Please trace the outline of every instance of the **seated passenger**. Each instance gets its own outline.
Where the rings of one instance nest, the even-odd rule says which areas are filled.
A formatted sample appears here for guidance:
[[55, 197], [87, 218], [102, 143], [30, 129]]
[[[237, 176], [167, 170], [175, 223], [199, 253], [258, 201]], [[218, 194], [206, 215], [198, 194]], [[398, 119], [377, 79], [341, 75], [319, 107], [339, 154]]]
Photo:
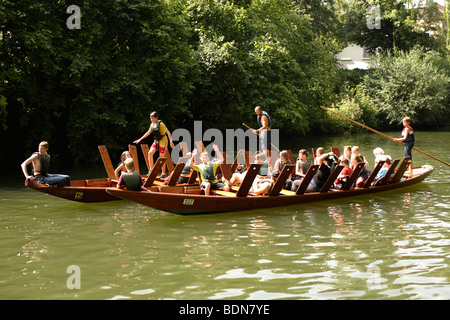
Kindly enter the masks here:
[[280, 152], [280, 156], [276, 161], [273, 169], [272, 176], [273, 176], [275, 180], [279, 175], [283, 169], [286, 164], [290, 164], [289, 155], [287, 151], [285, 150], [284, 150]]
[[[379, 180], [385, 176], [391, 164], [391, 160], [390, 156], [382, 155], [379, 160], [380, 161], [384, 160], [385, 162], [383, 166], [378, 173], [373, 182], [372, 185], [375, 185]], [[391, 177], [393, 175], [392, 173]]]
[[[55, 185], [59, 187], [70, 186], [70, 176], [62, 174], [52, 174], [48, 173], [49, 169], [50, 161], [50, 156], [47, 152], [49, 148], [49, 145], [47, 141], [42, 141], [38, 147], [38, 152], [34, 152], [31, 156], [22, 163], [21, 166], [23, 173], [26, 179], [32, 181], [34, 180], [40, 183], [45, 184], [51, 186]], [[33, 167], [33, 175], [29, 175], [27, 167], [31, 163]]]
[[350, 161], [352, 153], [352, 147], [350, 146], [344, 146], [343, 149], [343, 153], [340, 157], [339, 159], [341, 160], [341, 159], [345, 157], [346, 158], [350, 160], [348, 161]]
[[331, 173], [335, 166], [335, 162], [337, 158], [333, 152], [325, 153], [319, 149], [324, 149], [322, 148], [317, 149], [317, 153], [315, 161], [315, 164], [319, 165], [319, 169], [312, 179], [307, 188], [305, 192], [318, 192], [323, 186], [328, 179]]
[[353, 146], [352, 149], [352, 154], [351, 159], [352, 159], [357, 156], [361, 157], [360, 158], [361, 162], [365, 162], [365, 167], [368, 167], [369, 165], [368, 161], [367, 160], [364, 156], [360, 154], [360, 151], [358, 146]]
[[130, 152], [128, 151], [124, 151], [121, 156], [121, 162], [120, 162], [115, 170], [115, 176], [118, 181], [122, 172], [127, 172], [126, 168], [125, 167], [124, 161], [129, 158], [132, 158], [132, 156]]
[[[216, 180], [216, 175], [219, 167], [223, 160], [222, 154], [219, 150], [217, 145], [213, 145], [213, 148], [217, 155], [219, 159], [214, 162], [209, 162], [209, 156], [208, 152], [202, 152], [200, 158], [202, 162], [200, 165], [196, 165], [191, 162], [190, 165], [192, 169], [200, 173], [202, 181], [202, 190], [204, 190], [206, 195], [209, 195], [211, 190], [220, 190], [229, 191], [229, 187], [223, 183]], [[192, 158], [198, 153], [196, 148], [192, 153]]]
[[135, 161], [131, 158], [127, 158], [124, 162], [125, 167], [127, 170], [127, 172], [122, 172], [122, 173], [117, 184], [117, 188], [121, 189], [125, 188], [129, 190], [138, 191], [148, 191], [143, 185], [143, 180], [141, 176], [135, 169]]
[[353, 169], [349, 167], [349, 161], [347, 158], [343, 157], [340, 162], [340, 164], [344, 166], [344, 168], [336, 179], [334, 183], [334, 187], [337, 189], [342, 189], [342, 188], [345, 184], [350, 176], [353, 172]]
[[[364, 185], [364, 181], [369, 177], [370, 173], [370, 171], [366, 169], [365, 165], [362, 170], [361, 170], [355, 183], [356, 188], [357, 187], [361, 187]], [[358, 164], [358, 163], [363, 162], [363, 161], [360, 156], [354, 156], [356, 157], [352, 157], [351, 164], [351, 168], [354, 170]]]

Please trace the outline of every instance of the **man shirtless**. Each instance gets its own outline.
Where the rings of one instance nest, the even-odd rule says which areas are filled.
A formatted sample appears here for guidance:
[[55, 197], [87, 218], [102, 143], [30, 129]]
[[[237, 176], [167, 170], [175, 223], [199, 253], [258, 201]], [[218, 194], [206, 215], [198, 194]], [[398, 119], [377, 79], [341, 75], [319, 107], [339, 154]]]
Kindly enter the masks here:
[[[39, 145], [38, 152], [33, 153], [28, 159], [24, 161], [21, 165], [22, 170], [26, 179], [31, 181], [35, 180], [40, 183], [50, 185], [57, 185], [58, 187], [62, 187], [70, 185], [70, 178], [68, 175], [56, 174], [49, 174], [48, 172], [50, 160], [50, 156], [47, 152], [49, 145], [47, 141], [42, 141]], [[29, 164], [33, 164], [33, 175], [29, 175], [27, 167]]]

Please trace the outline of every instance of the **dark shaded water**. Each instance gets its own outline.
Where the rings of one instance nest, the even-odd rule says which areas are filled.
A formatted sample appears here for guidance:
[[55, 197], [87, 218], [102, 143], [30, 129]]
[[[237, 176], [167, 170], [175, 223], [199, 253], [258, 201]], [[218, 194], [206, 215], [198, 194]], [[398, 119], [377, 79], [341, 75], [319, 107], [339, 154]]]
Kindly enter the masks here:
[[[163, 212], [125, 201], [118, 201], [102, 204], [81, 204], [56, 198], [25, 188], [18, 163], [17, 173], [0, 179], [0, 299], [270, 299], [450, 299], [450, 189], [448, 181], [449, 168], [415, 152], [413, 165], [432, 164], [436, 171], [424, 182], [410, 188], [355, 198], [275, 209], [185, 217]], [[358, 145], [373, 166], [372, 148], [381, 146], [396, 159], [402, 156], [402, 147], [379, 136], [366, 134], [345, 137], [292, 140], [288, 146], [295, 152], [302, 148]], [[447, 162], [450, 158], [448, 144], [450, 133], [418, 133], [416, 147]], [[103, 171], [79, 169], [69, 171], [74, 179], [104, 176]], [[78, 283], [81, 289], [69, 288]], [[73, 271], [73, 265], [79, 273]]]

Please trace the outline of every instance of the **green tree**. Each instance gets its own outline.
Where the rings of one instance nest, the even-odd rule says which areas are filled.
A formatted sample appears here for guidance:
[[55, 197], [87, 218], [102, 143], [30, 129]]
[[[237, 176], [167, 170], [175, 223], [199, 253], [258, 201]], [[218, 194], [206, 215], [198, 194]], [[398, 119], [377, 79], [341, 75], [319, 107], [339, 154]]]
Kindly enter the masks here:
[[[411, 1], [407, 0], [340, 0], [337, 5], [337, 9], [339, 13], [339, 19], [343, 26], [341, 30], [340, 38], [346, 41], [354, 43], [366, 47], [369, 51], [373, 52], [378, 49], [386, 50], [390, 49], [409, 50], [417, 45], [436, 50], [441, 47], [439, 40], [431, 36], [428, 32], [431, 25], [425, 25], [418, 22], [424, 18], [420, 10], [411, 7]], [[427, 10], [427, 17], [430, 18], [430, 13], [435, 11]]]
[[275, 127], [282, 128], [285, 133], [303, 134], [309, 131], [319, 105], [331, 103], [332, 91], [337, 80], [337, 64], [332, 52], [335, 46], [324, 38], [316, 36], [312, 30], [310, 17], [298, 9], [297, 5], [287, 0], [254, 0], [250, 2], [211, 0], [188, 0], [187, 12], [190, 24], [194, 30], [191, 44], [200, 69], [192, 100], [194, 117], [205, 120], [208, 125], [224, 128], [241, 127], [242, 120], [254, 119], [253, 108], [259, 104], [272, 115]]
[[158, 110], [170, 127], [175, 125], [191, 115], [184, 107], [188, 95], [192, 88], [192, 74], [196, 67], [190, 55], [187, 30], [177, 12], [168, 7], [166, 2], [158, 0], [140, 1], [128, 0], [84, 1], [81, 6], [81, 29], [69, 29], [65, 22], [71, 17], [66, 11], [72, 1], [46, 1], [39, 3], [32, 0], [24, 0], [19, 3], [12, 1], [2, 1], [1, 8], [0, 78], [2, 87], [0, 94], [5, 96], [7, 105], [8, 140], [1, 144], [11, 146], [19, 145], [25, 154], [34, 149], [37, 142], [46, 138], [51, 143], [53, 152], [67, 150], [68, 159], [81, 160], [91, 162], [99, 158], [95, 148], [99, 144], [106, 144], [113, 149], [121, 149], [148, 128], [150, 111]]
[[380, 113], [381, 118], [387, 125], [399, 123], [404, 116], [410, 116], [417, 126], [428, 127], [435, 127], [443, 122], [448, 112], [448, 103], [450, 83], [450, 78], [443, 68], [438, 66], [436, 59], [441, 59], [435, 54], [425, 54], [422, 50], [416, 49], [408, 52], [392, 51], [374, 58], [374, 66], [364, 79], [364, 91], [370, 96]]

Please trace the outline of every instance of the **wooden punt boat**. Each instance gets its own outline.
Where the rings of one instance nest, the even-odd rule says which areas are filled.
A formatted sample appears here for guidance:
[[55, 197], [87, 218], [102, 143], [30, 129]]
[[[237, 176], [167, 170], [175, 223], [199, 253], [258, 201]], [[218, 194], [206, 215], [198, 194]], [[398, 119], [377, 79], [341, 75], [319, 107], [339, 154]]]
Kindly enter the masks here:
[[[215, 191], [210, 195], [204, 195], [198, 186], [181, 187], [179, 186], [162, 188], [156, 186], [149, 188], [148, 192], [131, 191], [114, 188], [107, 188], [108, 193], [117, 197], [161, 210], [183, 215], [244, 211], [258, 209], [294, 205], [318, 201], [331, 200], [391, 190], [409, 186], [419, 183], [432, 173], [433, 167], [429, 165], [413, 169], [413, 174], [406, 176], [404, 174], [411, 160], [406, 159], [394, 161], [385, 177], [374, 185], [373, 182], [376, 175], [382, 166], [383, 162], [378, 163], [361, 189], [352, 187], [357, 178], [357, 173], [353, 174], [341, 190], [331, 189], [332, 184], [342, 169], [342, 166], [337, 166], [319, 192], [311, 192], [305, 193], [306, 188], [318, 169], [318, 165], [312, 165], [306, 174], [296, 192], [283, 190], [284, 183], [294, 169], [294, 165], [286, 165], [270, 191], [269, 195], [252, 195], [249, 191], [259, 169], [259, 165], [251, 164], [240, 187], [229, 192]], [[399, 162], [400, 166], [394, 171]], [[363, 165], [358, 168], [361, 170]]]

